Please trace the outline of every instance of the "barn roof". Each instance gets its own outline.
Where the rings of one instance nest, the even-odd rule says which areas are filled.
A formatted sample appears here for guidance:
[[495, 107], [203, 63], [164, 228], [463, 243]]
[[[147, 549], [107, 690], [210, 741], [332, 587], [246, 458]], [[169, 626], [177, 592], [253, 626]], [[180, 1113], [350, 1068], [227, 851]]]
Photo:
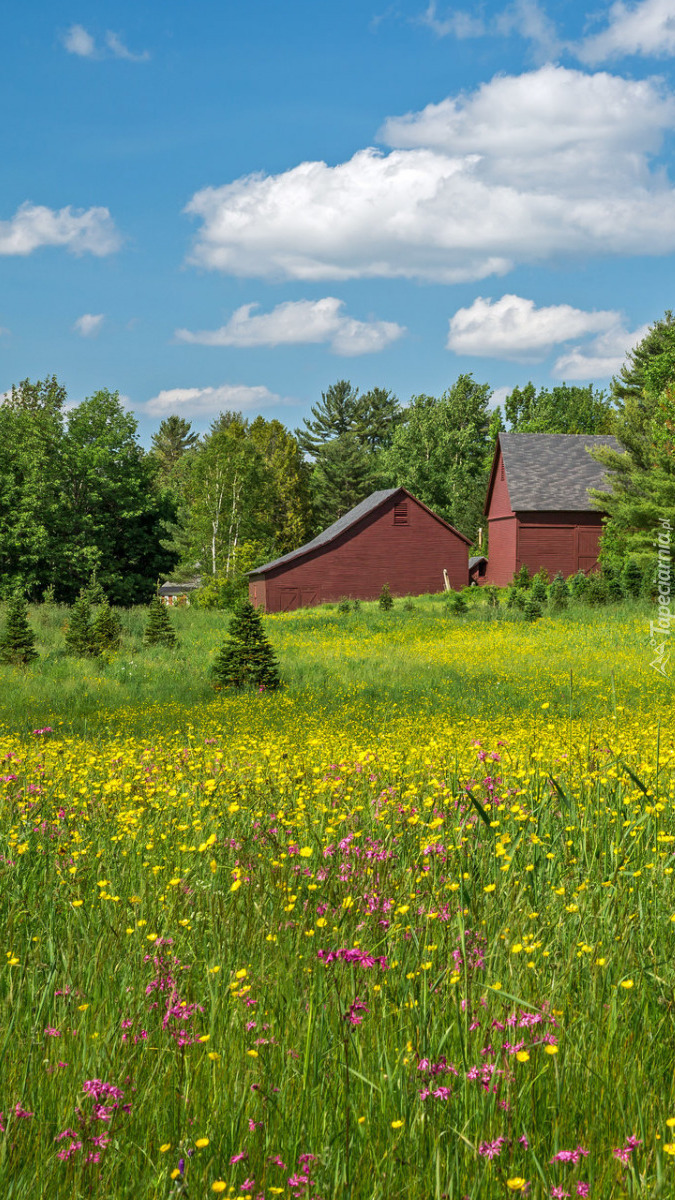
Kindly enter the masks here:
[[423, 508], [469, 545], [471, 541], [403, 488], [378, 489], [318, 535], [311, 541], [291, 552], [248, 572], [251, 577], [298, 559], [315, 550], [328, 545], [366, 516], [380, 507], [389, 499], [401, 492]]
[[499, 433], [499, 444], [502, 454], [512, 511], [596, 511], [588, 494], [589, 489], [607, 489], [608, 483], [605, 468], [591, 457], [589, 449], [600, 446], [607, 446], [620, 452], [621, 447], [615, 438], [609, 435], [583, 435]]

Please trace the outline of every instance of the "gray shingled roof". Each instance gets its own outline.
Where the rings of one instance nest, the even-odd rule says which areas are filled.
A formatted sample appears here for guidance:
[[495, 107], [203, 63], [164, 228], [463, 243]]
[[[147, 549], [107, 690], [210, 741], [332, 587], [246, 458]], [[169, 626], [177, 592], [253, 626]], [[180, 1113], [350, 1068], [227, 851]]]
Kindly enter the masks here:
[[591, 457], [587, 448], [604, 445], [616, 450], [622, 449], [614, 437], [607, 435], [566, 435], [501, 433], [499, 437], [512, 511], [596, 511], [588, 495], [588, 488], [604, 490], [609, 486], [604, 468]]
[[376, 491], [305, 545], [247, 573], [254, 576], [260, 573], [287, 563], [308, 553], [332, 541], [362, 518], [377, 508], [386, 500], [401, 490], [400, 488], [393, 488]]

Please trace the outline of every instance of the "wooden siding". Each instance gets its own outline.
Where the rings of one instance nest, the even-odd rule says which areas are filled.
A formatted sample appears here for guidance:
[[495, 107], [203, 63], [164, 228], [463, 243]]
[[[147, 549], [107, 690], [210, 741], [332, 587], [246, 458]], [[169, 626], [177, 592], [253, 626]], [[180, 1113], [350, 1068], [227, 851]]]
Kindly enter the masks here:
[[[248, 584], [251, 600], [257, 587], [258, 600], [253, 603], [263, 604], [268, 612], [289, 611], [298, 607], [338, 601], [344, 596], [366, 600], [376, 599], [386, 582], [394, 595], [401, 596], [443, 591], [444, 587], [443, 570], [447, 570], [452, 588], [457, 589], [468, 585], [468, 545], [455, 532], [448, 528], [409, 495], [398, 493], [334, 540], [297, 559], [265, 572], [265, 595], [261, 595], [261, 576], [253, 576]], [[407, 519], [404, 523], [401, 505], [407, 503]]]
[[517, 546], [518, 525], [516, 517], [513, 513], [510, 517], [500, 517], [489, 520], [488, 555], [488, 565], [484, 583], [505, 586], [512, 579], [515, 569]]

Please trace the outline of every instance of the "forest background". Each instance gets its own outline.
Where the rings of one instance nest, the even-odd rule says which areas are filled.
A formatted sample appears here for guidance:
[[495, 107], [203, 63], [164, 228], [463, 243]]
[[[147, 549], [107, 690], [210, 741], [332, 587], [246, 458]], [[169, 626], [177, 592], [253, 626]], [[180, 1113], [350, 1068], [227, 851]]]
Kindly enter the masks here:
[[124, 606], [147, 601], [160, 579], [201, 577], [200, 603], [227, 608], [243, 589], [246, 571], [300, 546], [378, 488], [403, 486], [476, 543], [496, 439], [499, 431], [568, 434], [614, 434], [621, 449], [595, 452], [608, 470], [612, 489], [595, 497], [607, 516], [601, 556], [610, 565], [632, 555], [646, 565], [655, 557], [654, 530], [660, 518], [675, 519], [675, 317], [668, 311], [630, 354], [607, 394], [590, 385], [537, 390], [531, 383], [510, 392], [502, 409], [490, 407], [492, 387], [463, 374], [440, 396], [413, 395], [407, 407], [385, 386], [362, 393], [346, 379], [330, 385], [301, 427], [291, 432], [279, 420], [248, 419], [238, 412], [222, 412], [201, 437], [183, 417], [164, 418], [147, 453], [139, 443], [136, 419], [125, 409], [117, 393], [102, 389], [78, 405], [69, 404], [66, 392], [55, 377], [15, 385], [0, 406], [0, 587], [5, 593], [19, 584], [33, 601], [48, 595], [70, 603], [94, 573], [112, 603]]

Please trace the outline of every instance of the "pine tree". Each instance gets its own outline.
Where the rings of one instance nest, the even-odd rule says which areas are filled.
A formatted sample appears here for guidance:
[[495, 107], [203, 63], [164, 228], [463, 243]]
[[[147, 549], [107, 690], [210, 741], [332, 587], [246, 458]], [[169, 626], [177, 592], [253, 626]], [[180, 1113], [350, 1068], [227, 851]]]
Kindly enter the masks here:
[[155, 594], [148, 607], [148, 618], [144, 633], [144, 641], [147, 646], [162, 645], [168, 647], [173, 647], [177, 645], [177, 638], [169, 617], [168, 609], [161, 601], [159, 595]]
[[390, 589], [389, 584], [385, 583], [382, 587], [378, 601], [379, 606], [382, 611], [390, 611], [394, 605], [394, 601]]
[[93, 638], [97, 648], [97, 652], [115, 651], [119, 648], [121, 633], [121, 624], [118, 616], [112, 609], [106, 599], [100, 606], [93, 621], [92, 630]]
[[17, 586], [10, 597], [5, 628], [0, 638], [0, 662], [4, 664], [25, 665], [39, 656], [34, 646], [35, 636], [29, 624], [27, 606], [23, 590]]
[[97, 653], [97, 646], [94, 640], [90, 602], [85, 588], [83, 588], [72, 607], [65, 640], [67, 652], [78, 657], [93, 655]]
[[533, 622], [541, 618], [542, 614], [542, 608], [540, 603], [535, 598], [531, 592], [527, 597], [524, 605], [523, 612], [526, 620]]
[[560, 570], [555, 576], [549, 588], [549, 601], [552, 609], [559, 611], [567, 608], [569, 596], [569, 588]]
[[245, 598], [237, 607], [230, 622], [227, 639], [217, 656], [211, 670], [211, 677], [215, 687], [241, 689], [249, 687], [264, 691], [277, 689], [281, 683], [277, 660], [273, 649], [265, 634], [260, 613], [249, 600]]
[[588, 577], [580, 569], [576, 574], [571, 577], [569, 581], [569, 587], [571, 595], [575, 600], [583, 600], [589, 585]]
[[547, 573], [541, 571], [536, 573], [532, 580], [531, 595], [536, 602], [541, 603], [546, 601], [548, 593], [547, 585], [548, 581], [548, 577]]

